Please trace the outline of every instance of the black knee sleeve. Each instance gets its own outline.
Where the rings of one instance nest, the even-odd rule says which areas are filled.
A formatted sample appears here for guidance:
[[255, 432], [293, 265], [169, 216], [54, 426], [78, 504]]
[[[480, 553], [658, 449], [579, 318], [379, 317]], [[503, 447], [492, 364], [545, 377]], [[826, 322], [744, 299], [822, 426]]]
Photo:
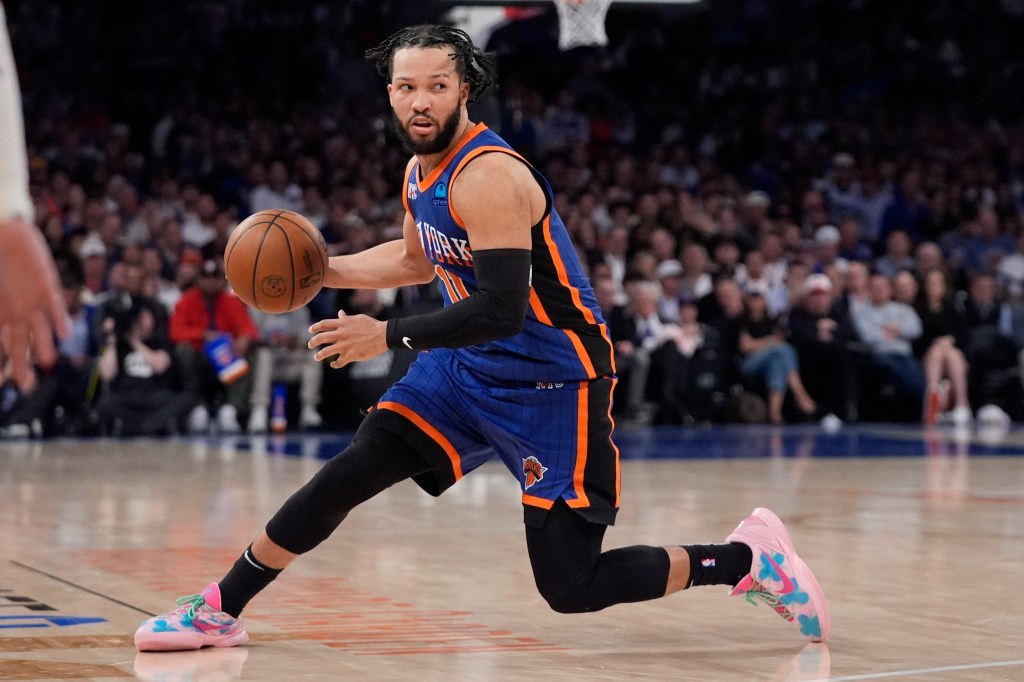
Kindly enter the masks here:
[[266, 531], [271, 540], [289, 552], [300, 554], [310, 551], [328, 537], [345, 518], [351, 509], [400, 481], [428, 471], [431, 467], [404, 438], [388, 430], [381, 429], [377, 423], [381, 413], [373, 412], [364, 420], [351, 444], [328, 462], [311, 480], [288, 499], [267, 525]]
[[606, 526], [589, 522], [559, 500], [548, 514], [544, 528], [527, 527], [527, 542], [537, 588], [552, 609], [560, 613], [576, 613], [598, 611], [614, 604], [650, 600], [664, 595], [668, 580], [669, 560], [667, 552], [661, 547], [638, 546], [621, 548], [602, 553], [601, 548]]

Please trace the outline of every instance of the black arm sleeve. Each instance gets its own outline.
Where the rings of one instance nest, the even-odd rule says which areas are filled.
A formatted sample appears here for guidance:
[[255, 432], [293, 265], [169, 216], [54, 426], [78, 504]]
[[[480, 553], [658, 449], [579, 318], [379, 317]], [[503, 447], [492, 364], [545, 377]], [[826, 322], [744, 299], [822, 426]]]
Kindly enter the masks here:
[[531, 275], [531, 252], [526, 249], [490, 249], [473, 252], [473, 267], [479, 286], [478, 291], [464, 299], [442, 309], [426, 314], [388, 320], [386, 339], [389, 348], [406, 347], [413, 349], [465, 347], [512, 336], [518, 333], [522, 328], [528, 306]]

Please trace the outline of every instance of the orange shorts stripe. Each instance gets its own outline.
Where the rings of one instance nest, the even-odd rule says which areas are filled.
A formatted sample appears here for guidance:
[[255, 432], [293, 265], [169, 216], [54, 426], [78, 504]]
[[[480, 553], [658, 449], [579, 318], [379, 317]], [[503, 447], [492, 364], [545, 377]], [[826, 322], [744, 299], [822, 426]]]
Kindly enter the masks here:
[[574, 487], [576, 495], [575, 505], [570, 501], [570, 506], [589, 506], [589, 500], [584, 487], [584, 478], [588, 449], [588, 435], [589, 381], [580, 382], [578, 400], [576, 463], [574, 474]]
[[552, 509], [554, 502], [544, 498], [538, 497], [524, 493], [522, 496], [522, 500], [523, 504], [538, 507], [545, 509]]
[[573, 331], [569, 329], [563, 329], [564, 332], [571, 341], [584, 369], [589, 377], [596, 377], [596, 372], [588, 354], [587, 353], [579, 336]]
[[[620, 505], [621, 479], [621, 473], [620, 452], [612, 437], [615, 427], [615, 422], [612, 416], [611, 409], [611, 399], [609, 399], [609, 405], [607, 414], [611, 427], [609, 434], [609, 440], [615, 455], [615, 506], [617, 509]], [[612, 382], [610, 391], [610, 395], [614, 395], [614, 390], [618, 380], [617, 378], [612, 378]]]
[[387, 409], [397, 413], [408, 419], [433, 440], [442, 448], [450, 459], [456, 481], [462, 478], [461, 458], [451, 442], [439, 431], [421, 416], [405, 405], [390, 401], [385, 401], [377, 404], [377, 409]]

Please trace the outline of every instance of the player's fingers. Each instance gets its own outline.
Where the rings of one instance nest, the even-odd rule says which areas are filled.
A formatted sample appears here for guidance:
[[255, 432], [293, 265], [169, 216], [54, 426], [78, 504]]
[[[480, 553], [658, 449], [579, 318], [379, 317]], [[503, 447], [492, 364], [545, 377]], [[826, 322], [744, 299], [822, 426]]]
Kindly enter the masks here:
[[310, 350], [320, 346], [334, 342], [335, 338], [328, 332], [322, 332], [316, 334], [307, 342], [307, 346]]
[[6, 335], [4, 341], [4, 349], [9, 362], [9, 372], [14, 381], [21, 387], [29, 382], [29, 333], [26, 325], [20, 324], [5, 328]]
[[319, 361], [330, 358], [335, 355], [340, 355], [341, 351], [338, 346], [338, 344], [331, 344], [317, 351], [314, 355], [314, 360]]
[[52, 294], [50, 298], [49, 311], [49, 315], [53, 323], [53, 328], [59, 338], [65, 338], [71, 333], [71, 325], [69, 316], [67, 312], [65, 301], [62, 294]]
[[31, 344], [32, 352], [36, 362], [44, 367], [49, 368], [56, 362], [57, 354], [53, 338], [53, 330], [44, 313], [39, 313], [33, 316], [31, 332]]
[[311, 325], [308, 330], [311, 333], [315, 334], [320, 332], [329, 331], [337, 328], [339, 322], [335, 319], [327, 319], [325, 320], [321, 320]]

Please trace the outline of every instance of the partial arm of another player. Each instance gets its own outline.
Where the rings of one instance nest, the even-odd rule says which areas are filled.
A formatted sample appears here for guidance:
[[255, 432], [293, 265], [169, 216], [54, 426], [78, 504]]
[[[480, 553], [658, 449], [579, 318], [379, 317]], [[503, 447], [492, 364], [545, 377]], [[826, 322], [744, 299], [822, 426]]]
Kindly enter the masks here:
[[544, 210], [544, 195], [527, 167], [507, 154], [485, 154], [467, 165], [450, 191], [449, 200], [465, 224], [473, 249], [474, 271], [479, 285], [476, 293], [445, 308], [426, 314], [380, 322], [364, 316], [346, 317], [318, 322], [309, 329], [315, 334], [308, 347], [324, 346], [314, 356], [318, 360], [337, 355], [332, 367], [375, 356], [388, 348], [403, 345], [410, 348], [465, 347], [514, 335], [521, 329], [529, 302], [532, 239], [531, 228]]
[[40, 232], [32, 222], [33, 209], [28, 190], [28, 171], [19, 88], [2, 6], [0, 6], [0, 347], [15, 381], [24, 387], [32, 381], [31, 359], [48, 366], [56, 360], [53, 333], [64, 336], [69, 332], [69, 324], [55, 264]]

